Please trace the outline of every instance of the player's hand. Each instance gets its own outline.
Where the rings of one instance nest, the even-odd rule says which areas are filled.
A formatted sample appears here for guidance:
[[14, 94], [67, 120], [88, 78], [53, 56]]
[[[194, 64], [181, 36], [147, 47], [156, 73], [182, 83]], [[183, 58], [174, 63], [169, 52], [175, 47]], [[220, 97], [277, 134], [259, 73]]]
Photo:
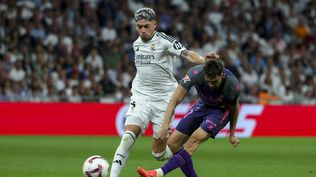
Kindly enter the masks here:
[[163, 127], [162, 128], [158, 133], [158, 138], [161, 143], [165, 140], [169, 131], [169, 130], [168, 126], [167, 128]]
[[240, 142], [238, 138], [234, 135], [230, 135], [232, 136], [229, 136], [229, 140], [233, 147], [237, 147], [238, 146]]
[[213, 52], [210, 52], [206, 54], [205, 58], [205, 62], [209, 62], [207, 61], [214, 59], [219, 59], [219, 55], [217, 53]]

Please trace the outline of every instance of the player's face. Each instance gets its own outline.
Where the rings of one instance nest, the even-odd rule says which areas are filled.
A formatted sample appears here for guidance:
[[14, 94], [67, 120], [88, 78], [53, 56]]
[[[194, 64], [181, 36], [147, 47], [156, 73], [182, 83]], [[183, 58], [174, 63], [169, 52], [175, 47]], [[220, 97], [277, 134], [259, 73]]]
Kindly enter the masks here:
[[215, 90], [219, 88], [220, 87], [223, 80], [224, 76], [223, 74], [215, 77], [213, 78], [206, 77], [208, 76], [204, 74], [204, 77], [208, 84], [211, 89]]
[[136, 29], [141, 39], [146, 42], [150, 40], [152, 37], [155, 31], [157, 24], [155, 20], [150, 21], [146, 19], [141, 19], [136, 22]]

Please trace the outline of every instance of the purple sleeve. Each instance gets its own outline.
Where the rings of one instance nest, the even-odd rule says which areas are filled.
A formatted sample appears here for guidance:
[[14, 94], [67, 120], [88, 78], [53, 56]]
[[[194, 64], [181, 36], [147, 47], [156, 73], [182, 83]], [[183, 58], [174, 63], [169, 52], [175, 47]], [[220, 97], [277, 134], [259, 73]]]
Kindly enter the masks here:
[[203, 78], [202, 74], [202, 70], [203, 66], [202, 65], [198, 65], [198, 66], [191, 68], [187, 73], [179, 82], [179, 84], [183, 86], [186, 90], [188, 90], [194, 85], [199, 84], [202, 80]]

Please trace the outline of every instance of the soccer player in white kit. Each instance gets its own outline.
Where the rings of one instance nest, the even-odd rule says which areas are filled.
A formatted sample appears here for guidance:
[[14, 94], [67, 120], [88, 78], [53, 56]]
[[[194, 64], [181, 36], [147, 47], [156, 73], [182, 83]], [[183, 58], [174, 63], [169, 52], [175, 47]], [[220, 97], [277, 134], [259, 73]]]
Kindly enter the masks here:
[[[141, 8], [135, 12], [136, 29], [139, 35], [138, 39], [133, 43], [133, 47], [135, 54], [135, 64], [137, 69], [137, 73], [132, 83], [132, 94], [129, 108], [126, 114], [125, 131], [122, 136], [120, 144], [115, 153], [110, 173], [110, 177], [118, 177], [126, 163], [130, 151], [138, 136], [146, 129], [151, 121], [153, 125], [152, 153], [156, 160], [164, 160], [171, 157], [172, 153], [168, 147], [166, 148], [167, 136], [164, 141], [160, 142], [158, 135], [158, 133], [162, 125], [167, 106], [176, 88], [178, 83], [173, 74], [173, 63], [175, 59], [180, 59], [180, 57], [197, 64], [201, 64], [205, 62], [203, 57], [193, 51], [188, 50], [179, 42], [173, 37], [161, 32], [157, 32], [156, 29], [157, 23], [155, 19], [155, 13], [153, 9], [149, 8]], [[211, 55], [218, 55], [214, 53], [211, 53]]]

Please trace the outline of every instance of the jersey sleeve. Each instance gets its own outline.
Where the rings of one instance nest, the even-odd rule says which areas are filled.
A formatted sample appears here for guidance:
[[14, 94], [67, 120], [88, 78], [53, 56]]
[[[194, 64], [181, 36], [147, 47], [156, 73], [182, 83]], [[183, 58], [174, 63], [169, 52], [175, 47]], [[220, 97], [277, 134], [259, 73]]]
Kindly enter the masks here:
[[193, 67], [195, 68], [191, 68], [186, 74], [179, 82], [179, 84], [183, 86], [186, 90], [189, 90], [192, 86], [197, 84], [201, 82], [201, 76], [202, 72], [201, 71], [198, 67]]
[[164, 34], [166, 33], [161, 33], [160, 31], [159, 36], [164, 39], [163, 42], [167, 50], [167, 51], [173, 55], [180, 56], [181, 52], [185, 50], [187, 50], [182, 44], [173, 37], [169, 35]]
[[168, 51], [172, 54], [178, 56], [180, 56], [181, 52], [185, 50], [187, 50], [181, 43], [176, 40], [172, 43], [173, 44], [168, 47]]

